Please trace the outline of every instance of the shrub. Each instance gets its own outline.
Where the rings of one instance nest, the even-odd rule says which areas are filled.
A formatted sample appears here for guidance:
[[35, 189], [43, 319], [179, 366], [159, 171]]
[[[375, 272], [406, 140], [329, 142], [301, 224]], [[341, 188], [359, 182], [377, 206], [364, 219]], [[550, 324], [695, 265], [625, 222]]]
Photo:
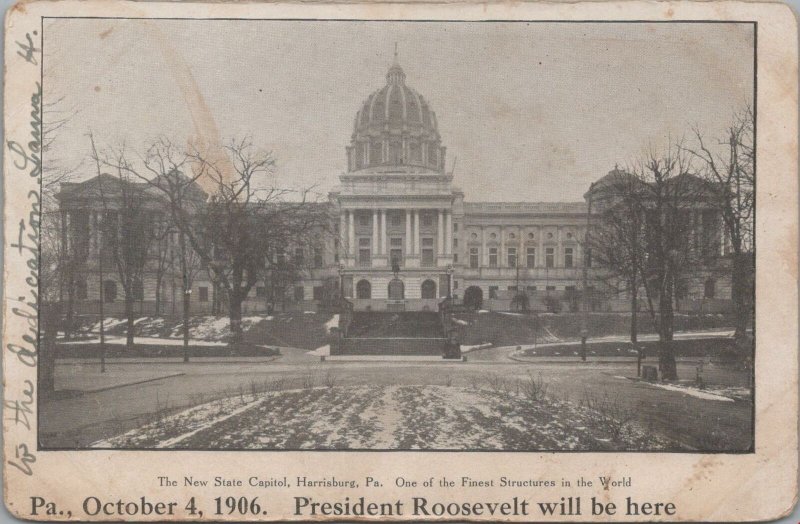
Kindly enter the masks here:
[[541, 373], [535, 378], [529, 371], [528, 373], [527, 379], [522, 382], [521, 387], [523, 395], [531, 402], [538, 402], [544, 399], [547, 395], [548, 385], [543, 378]]

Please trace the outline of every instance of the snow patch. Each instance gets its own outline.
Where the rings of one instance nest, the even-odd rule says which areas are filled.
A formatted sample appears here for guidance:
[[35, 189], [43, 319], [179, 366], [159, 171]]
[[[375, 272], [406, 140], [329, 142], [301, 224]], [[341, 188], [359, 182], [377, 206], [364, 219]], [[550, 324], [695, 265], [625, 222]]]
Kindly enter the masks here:
[[710, 400], [730, 402], [734, 402], [734, 399], [724, 396], [711, 393], [701, 390], [693, 388], [677, 386], [668, 384], [649, 384], [650, 386], [681, 393], [705, 400]]
[[307, 355], [318, 356], [330, 356], [330, 345], [324, 345], [314, 350], [306, 352]]
[[326, 333], [329, 333], [331, 329], [335, 328], [334, 327], [338, 328], [339, 326], [339, 318], [340, 320], [339, 314], [334, 314], [330, 320], [329, 320], [325, 323]]
[[482, 343], [484, 344], [472, 345], [460, 345], [461, 353], [466, 353], [480, 349], [484, 349], [492, 347], [493, 343]]

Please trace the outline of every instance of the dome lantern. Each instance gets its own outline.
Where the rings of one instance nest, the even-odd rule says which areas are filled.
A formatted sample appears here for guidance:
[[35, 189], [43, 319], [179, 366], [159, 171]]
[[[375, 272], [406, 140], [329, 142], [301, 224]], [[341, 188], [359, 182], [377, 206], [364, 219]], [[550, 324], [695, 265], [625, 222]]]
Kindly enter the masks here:
[[404, 84], [406, 76], [402, 68], [399, 63], [397, 45], [395, 42], [395, 46], [394, 57], [393, 62], [386, 76], [387, 84]]

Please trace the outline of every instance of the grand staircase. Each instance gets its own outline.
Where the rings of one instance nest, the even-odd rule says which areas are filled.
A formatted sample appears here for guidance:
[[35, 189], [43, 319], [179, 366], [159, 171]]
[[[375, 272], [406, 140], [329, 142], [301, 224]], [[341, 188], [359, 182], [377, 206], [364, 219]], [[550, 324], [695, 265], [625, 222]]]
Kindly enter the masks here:
[[438, 312], [421, 311], [409, 312], [382, 312], [361, 311], [355, 312], [345, 304], [344, 310], [340, 316], [340, 335], [337, 343], [331, 346], [331, 355], [382, 355], [405, 356], [442, 356], [446, 354], [452, 358], [459, 358], [454, 356], [458, 351], [448, 339], [444, 326], [450, 324], [443, 309]]

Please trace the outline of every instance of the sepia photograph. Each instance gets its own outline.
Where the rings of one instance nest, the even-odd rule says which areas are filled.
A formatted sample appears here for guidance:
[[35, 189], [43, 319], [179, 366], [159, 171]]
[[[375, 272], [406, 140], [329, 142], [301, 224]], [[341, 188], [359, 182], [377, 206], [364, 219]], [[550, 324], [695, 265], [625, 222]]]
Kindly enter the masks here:
[[755, 453], [755, 319], [756, 23], [748, 22], [342, 20], [43, 17], [41, 24], [41, 204], [37, 410], [38, 450], [260, 450]]

